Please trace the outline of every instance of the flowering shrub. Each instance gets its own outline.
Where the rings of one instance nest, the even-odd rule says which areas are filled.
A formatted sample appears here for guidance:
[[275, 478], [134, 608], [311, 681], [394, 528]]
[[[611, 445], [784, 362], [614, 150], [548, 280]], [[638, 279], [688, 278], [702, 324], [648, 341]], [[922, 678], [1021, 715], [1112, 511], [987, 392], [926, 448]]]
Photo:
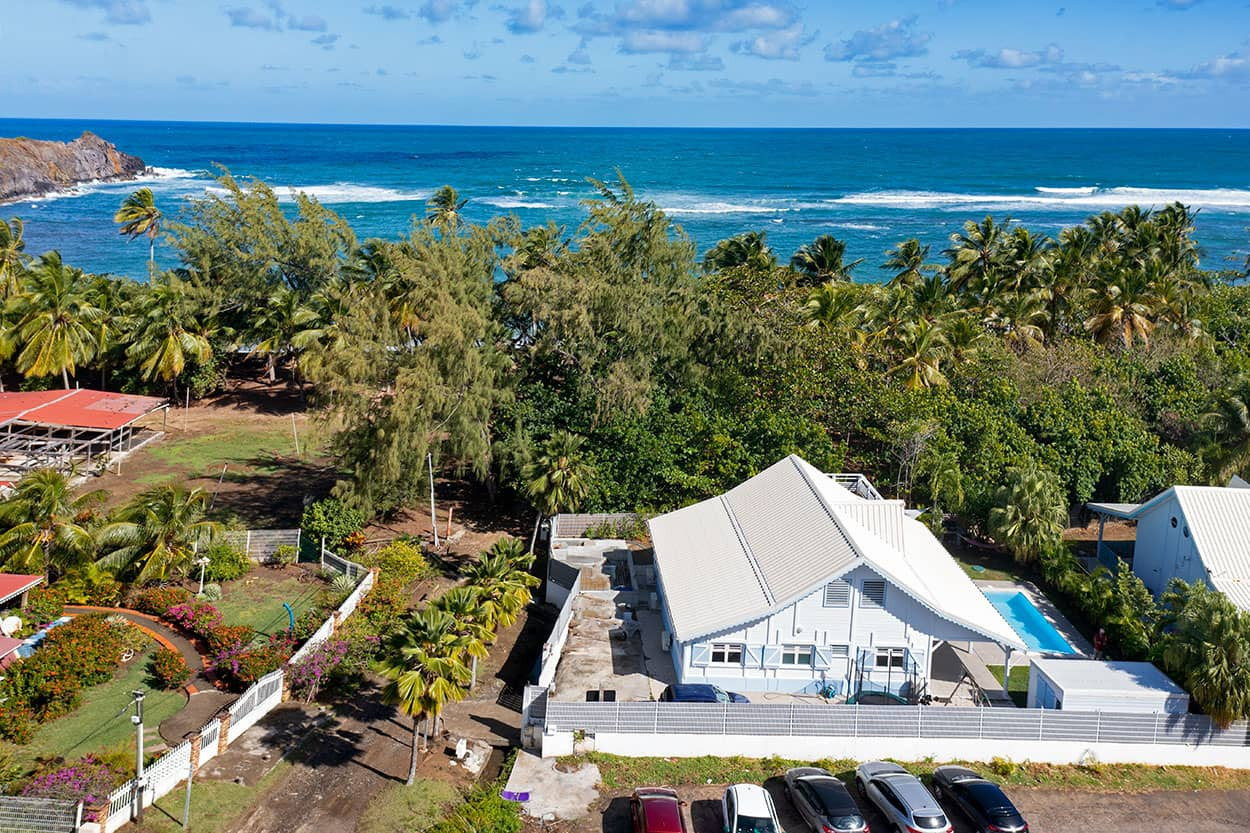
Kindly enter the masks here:
[[166, 648], [162, 648], [154, 655], [151, 668], [153, 675], [162, 688], [169, 690], [175, 689], [185, 684], [192, 674], [180, 652]]
[[175, 605], [168, 609], [163, 618], [180, 629], [206, 640], [210, 637], [211, 633], [223, 624], [223, 616], [215, 606], [207, 603], [194, 602]]
[[212, 630], [208, 635], [205, 640], [214, 655], [228, 648], [243, 647], [250, 643], [254, 635], [253, 630], [247, 626], [240, 626], [220, 625]]
[[359, 561], [365, 565], [378, 567], [383, 575], [390, 577], [406, 585], [418, 580], [433, 576], [438, 572], [426, 559], [419, 545], [405, 540], [396, 540], [375, 552], [360, 555]]
[[[41, 797], [83, 802], [85, 808], [96, 806], [107, 801], [118, 780], [118, 773], [114, 773], [108, 766], [94, 756], [88, 755], [69, 765], [34, 778], [22, 789], [22, 796]], [[84, 813], [84, 821], [96, 821], [92, 814]]]
[[311, 702], [324, 684], [347, 656], [350, 644], [345, 640], [332, 638], [324, 642], [299, 661], [289, 666], [286, 673], [293, 695], [307, 702]]
[[372, 633], [379, 635], [387, 633], [399, 623], [408, 606], [408, 595], [402, 582], [382, 572], [369, 593], [362, 598], [353, 618], [359, 617], [368, 622]]
[[129, 601], [129, 606], [136, 610], [156, 616], [164, 616], [170, 608], [191, 601], [191, 595], [187, 590], [176, 586], [156, 587], [144, 589], [133, 595]]
[[31, 624], [38, 626], [50, 623], [63, 615], [65, 600], [64, 594], [60, 590], [43, 586], [39, 586], [30, 590], [27, 595], [27, 601], [23, 617]]
[[278, 668], [289, 659], [293, 651], [292, 640], [287, 632], [279, 632], [270, 636], [266, 642], [256, 645], [248, 645], [239, 643], [224, 649], [215, 655], [211, 662], [213, 670], [225, 681], [233, 687], [242, 688], [253, 683], [261, 677]]
[[16, 744], [23, 745], [30, 742], [33, 737], [35, 726], [34, 716], [30, 708], [23, 706], [10, 706], [6, 704], [5, 708], [0, 708], [0, 737]]

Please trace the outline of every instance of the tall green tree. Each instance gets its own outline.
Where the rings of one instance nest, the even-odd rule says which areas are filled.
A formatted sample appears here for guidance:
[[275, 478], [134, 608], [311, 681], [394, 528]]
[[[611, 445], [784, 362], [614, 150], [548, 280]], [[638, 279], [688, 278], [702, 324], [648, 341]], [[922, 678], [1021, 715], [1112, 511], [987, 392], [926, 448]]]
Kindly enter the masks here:
[[1061, 483], [1055, 474], [1036, 461], [1031, 459], [1020, 465], [1010, 468], [1007, 473], [1007, 483], [998, 490], [995, 497], [995, 506], [990, 510], [988, 518], [990, 533], [1011, 552], [1016, 561], [1027, 564], [1036, 561], [1043, 553], [1059, 547], [1067, 516]]
[[524, 471], [527, 495], [539, 510], [535, 526], [535, 535], [543, 517], [574, 511], [580, 507], [589, 495], [594, 475], [594, 471], [583, 450], [586, 439], [566, 431], [558, 431], [542, 444], [537, 454]]
[[515, 538], [503, 538], [493, 544], [491, 548], [463, 571], [467, 584], [476, 589], [483, 622], [493, 629], [511, 627], [530, 601], [532, 589], [538, 586], [539, 580], [529, 572], [534, 560], [532, 553], [526, 553], [524, 542]]
[[149, 241], [149, 265], [154, 268], [154, 253], [155, 241], [161, 230], [163, 215], [157, 206], [151, 188], [144, 187], [137, 190], [127, 197], [114, 215], [114, 222], [120, 225], [119, 233], [132, 240], [145, 235]]
[[1222, 726], [1250, 716], [1250, 615], [1239, 609], [1223, 594], [1208, 587], [1200, 581], [1190, 585], [1175, 579], [1161, 598], [1163, 613], [1159, 625], [1159, 651], [1165, 670], [1186, 688], [1199, 706]]
[[24, 257], [25, 241], [23, 237], [25, 224], [19, 218], [15, 217], [8, 221], [0, 221], [0, 299], [6, 300], [19, 294], [21, 290], [21, 278], [24, 271]]
[[59, 374], [66, 389], [70, 387], [69, 377], [76, 374], [78, 366], [87, 362], [95, 355], [97, 346], [93, 326], [102, 313], [88, 300], [81, 271], [65, 266], [58, 252], [52, 252], [42, 255], [28, 276], [27, 291], [15, 300], [18, 318], [15, 329], [20, 346], [16, 361], [18, 370], [28, 377], [38, 377]]
[[455, 621], [455, 632], [464, 639], [464, 655], [471, 664], [471, 674], [470, 689], [476, 685], [478, 662], [489, 655], [488, 647], [495, 637], [494, 624], [490, 621], [488, 612], [482, 603], [480, 587], [472, 585], [463, 585], [449, 589], [433, 602], [434, 606], [452, 616]]
[[791, 269], [804, 276], [804, 283], [808, 285], [817, 285], [832, 281], [848, 281], [852, 279], [851, 274], [856, 266], [861, 263], [862, 258], [849, 263], [845, 263], [846, 242], [831, 235], [821, 235], [811, 242], [800, 247], [791, 258], [790, 265]]
[[705, 254], [703, 261], [704, 272], [713, 272], [742, 267], [753, 270], [766, 271], [773, 269], [777, 263], [777, 257], [767, 243], [765, 232], [748, 232], [720, 241]]
[[117, 512], [113, 520], [101, 529], [98, 536], [98, 547], [103, 554], [95, 563], [136, 584], [164, 580], [188, 572], [197, 552], [204, 551], [221, 532], [221, 524], [207, 519], [208, 494], [202, 489], [187, 490], [167, 485], [145, 491]]
[[468, 202], [468, 198], [461, 198], [456, 189], [449, 185], [443, 185], [427, 200], [427, 209], [426, 222], [438, 229], [444, 234], [450, 234], [454, 232], [463, 224], [462, 211]]
[[207, 362], [212, 356], [212, 345], [206, 332], [214, 332], [216, 316], [211, 296], [203, 290], [171, 272], [166, 272], [154, 278], [148, 291], [139, 297], [135, 310], [131, 344], [127, 350], [128, 357], [136, 363], [144, 378], [150, 380], [161, 379], [172, 384], [176, 395], [178, 378], [189, 365]]
[[316, 342], [319, 316], [313, 308], [302, 303], [299, 294], [284, 286], [278, 286], [270, 296], [268, 304], [257, 313], [253, 325], [253, 336], [258, 339], [252, 352], [263, 355], [266, 360], [266, 371], [269, 383], [273, 384], [276, 380], [277, 363], [282, 356], [292, 356], [293, 367], [292, 371], [296, 382], [300, 378], [298, 356], [300, 349]]
[[96, 551], [91, 527], [96, 518], [96, 510], [107, 497], [101, 489], [75, 496], [66, 474], [52, 469], [41, 469], [27, 474], [17, 484], [12, 495], [0, 503], [0, 556], [4, 569], [11, 571], [39, 571], [50, 579], [89, 562]]
[[918, 239], [911, 238], [903, 241], [886, 253], [886, 260], [881, 268], [895, 272], [888, 283], [893, 286], [913, 287], [925, 280], [925, 272], [937, 269], [927, 262], [931, 246], [926, 244], [922, 245]]

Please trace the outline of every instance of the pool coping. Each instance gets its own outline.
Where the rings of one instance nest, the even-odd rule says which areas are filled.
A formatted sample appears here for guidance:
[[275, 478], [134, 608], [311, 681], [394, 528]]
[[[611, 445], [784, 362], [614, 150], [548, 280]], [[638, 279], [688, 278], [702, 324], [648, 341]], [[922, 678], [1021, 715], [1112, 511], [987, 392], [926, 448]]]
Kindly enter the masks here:
[[974, 584], [981, 590], [1014, 590], [1025, 594], [1048, 623], [1075, 649], [1075, 653], [1069, 654], [1030, 650], [1024, 652], [1026, 656], [1066, 656], [1076, 658], [1091, 658], [1093, 654], [1092, 645], [1072, 624], [1034, 583], [1026, 581], [992, 580], [974, 580]]

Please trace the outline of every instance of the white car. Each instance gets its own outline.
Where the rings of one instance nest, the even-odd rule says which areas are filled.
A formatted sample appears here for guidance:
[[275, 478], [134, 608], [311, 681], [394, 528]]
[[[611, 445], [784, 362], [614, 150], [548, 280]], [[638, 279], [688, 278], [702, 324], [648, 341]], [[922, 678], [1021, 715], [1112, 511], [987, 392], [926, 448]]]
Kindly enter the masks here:
[[941, 806], [917, 778], [898, 765], [890, 762], [867, 762], [856, 768], [855, 782], [860, 795], [871, 801], [885, 817], [890, 827], [902, 833], [954, 833]]
[[769, 793], [761, 787], [753, 784], [738, 784], [727, 787], [722, 800], [723, 820], [724, 833], [784, 833], [779, 821], [774, 803]]

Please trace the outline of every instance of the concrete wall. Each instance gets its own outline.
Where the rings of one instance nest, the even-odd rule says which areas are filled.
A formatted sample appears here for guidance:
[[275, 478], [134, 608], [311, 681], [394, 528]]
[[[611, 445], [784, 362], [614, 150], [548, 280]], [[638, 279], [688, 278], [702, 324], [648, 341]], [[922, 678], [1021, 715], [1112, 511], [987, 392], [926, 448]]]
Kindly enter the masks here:
[[[885, 580], [867, 566], [861, 566], [842, 577], [851, 585], [849, 607], [825, 607], [823, 587], [776, 614], [674, 648], [675, 664], [682, 682], [713, 683], [734, 691], [818, 692], [825, 681], [835, 683], [843, 694], [851, 684], [854, 661], [859, 648], [906, 647], [915, 661], [927, 672], [931, 648], [939, 641], [984, 641], [981, 636], [935, 615], [899, 588], [886, 581], [886, 597], [883, 607], [864, 607], [861, 601], [864, 580]], [[789, 644], [820, 646], [847, 646], [846, 658], [834, 657], [829, 670], [796, 666], [766, 667], [766, 648]], [[713, 643], [738, 643], [747, 647], [742, 664], [693, 665], [693, 646]], [[887, 676], [883, 673], [876, 673], [882, 683]]]
[[[740, 756], [762, 758], [776, 756], [802, 760], [816, 760], [827, 757], [860, 760], [890, 758], [903, 761], [936, 760], [988, 761], [997, 756], [1019, 762], [1080, 763], [1094, 759], [1100, 762], [1250, 768], [1250, 749], [1238, 747], [1044, 741], [964, 739], [954, 738], [826, 737], [678, 734], [622, 734], [601, 732], [586, 737], [587, 746], [592, 740], [595, 751], [631, 757], [653, 757]], [[553, 757], [573, 754], [573, 732], [559, 732], [543, 735], [542, 757]]]
[[[1133, 569], [1147, 587], [1157, 596], [1163, 592], [1172, 578], [1180, 578], [1188, 582], [1207, 579], [1206, 570], [1200, 558], [1192, 535], [1187, 535], [1188, 527], [1179, 502], [1173, 493], [1138, 519]], [[1172, 526], [1172, 518], [1176, 518], [1176, 527]]]

